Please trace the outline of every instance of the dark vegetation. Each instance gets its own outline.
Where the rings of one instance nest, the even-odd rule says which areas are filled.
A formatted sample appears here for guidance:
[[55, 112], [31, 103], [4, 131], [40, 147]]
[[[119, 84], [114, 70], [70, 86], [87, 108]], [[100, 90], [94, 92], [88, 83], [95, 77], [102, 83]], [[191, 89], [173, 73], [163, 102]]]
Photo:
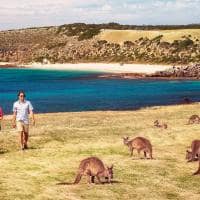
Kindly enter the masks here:
[[91, 38], [94, 36], [99, 34], [101, 29], [105, 29], [124, 30], [164, 30], [191, 29], [200, 29], [200, 24], [180, 25], [155, 25], [157, 26], [149, 25], [144, 25], [140, 26], [134, 25], [122, 25], [117, 23], [97, 24], [73, 23], [75, 24], [65, 24], [58, 27], [57, 34], [65, 34], [68, 36], [78, 36], [78, 40], [90, 39]]

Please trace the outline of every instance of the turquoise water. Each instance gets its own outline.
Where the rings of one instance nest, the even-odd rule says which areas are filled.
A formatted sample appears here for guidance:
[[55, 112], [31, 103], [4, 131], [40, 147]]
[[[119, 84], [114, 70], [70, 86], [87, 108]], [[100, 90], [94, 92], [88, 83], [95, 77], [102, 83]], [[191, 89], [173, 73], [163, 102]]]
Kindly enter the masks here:
[[13, 103], [16, 99], [17, 91], [23, 89], [26, 93], [27, 99], [31, 101], [37, 113], [46, 112], [82, 111], [97, 110], [120, 110], [135, 109], [148, 106], [158, 105], [177, 104], [185, 97], [191, 98], [194, 101], [200, 101], [200, 82], [197, 80], [184, 81], [174, 80], [173, 81], [167, 80], [133, 80], [111, 79], [97, 79], [94, 72], [63, 71], [27, 69], [0, 69], [0, 106], [3, 107], [5, 113], [11, 113]]

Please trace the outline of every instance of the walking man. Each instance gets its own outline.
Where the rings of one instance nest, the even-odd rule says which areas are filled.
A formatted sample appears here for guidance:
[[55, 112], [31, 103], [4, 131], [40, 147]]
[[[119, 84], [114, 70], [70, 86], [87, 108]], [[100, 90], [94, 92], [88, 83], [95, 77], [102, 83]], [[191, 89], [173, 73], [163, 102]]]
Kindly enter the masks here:
[[23, 91], [19, 91], [18, 94], [18, 101], [16, 101], [13, 105], [13, 128], [16, 128], [17, 126], [17, 130], [19, 133], [19, 140], [21, 145], [21, 149], [24, 150], [24, 149], [28, 149], [27, 142], [28, 144], [29, 130], [29, 113], [31, 117], [33, 122], [33, 125], [35, 125], [34, 113], [33, 112], [33, 107], [30, 101], [25, 100], [25, 92]]
[[0, 132], [1, 130], [2, 126], [1, 128], [1, 123], [3, 119], [3, 110], [0, 106]]

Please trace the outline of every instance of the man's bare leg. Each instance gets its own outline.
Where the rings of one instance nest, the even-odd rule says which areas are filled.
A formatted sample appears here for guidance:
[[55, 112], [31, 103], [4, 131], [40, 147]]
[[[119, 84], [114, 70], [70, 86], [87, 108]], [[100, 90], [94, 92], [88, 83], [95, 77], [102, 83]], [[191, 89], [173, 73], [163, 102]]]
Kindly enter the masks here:
[[27, 145], [29, 136], [28, 133], [29, 132], [24, 132], [24, 148], [27, 149], [29, 147]]
[[20, 145], [21, 143], [21, 149], [24, 150], [24, 131], [21, 131], [19, 135]]

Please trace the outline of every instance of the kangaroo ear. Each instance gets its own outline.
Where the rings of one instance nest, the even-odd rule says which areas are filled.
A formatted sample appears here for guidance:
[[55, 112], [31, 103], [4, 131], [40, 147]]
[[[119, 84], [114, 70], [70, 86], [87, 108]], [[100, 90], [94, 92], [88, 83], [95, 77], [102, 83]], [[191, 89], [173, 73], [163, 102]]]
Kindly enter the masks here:
[[112, 164], [110, 168], [113, 169], [114, 165]]
[[191, 151], [187, 150], [186, 151], [187, 153], [191, 153]]

